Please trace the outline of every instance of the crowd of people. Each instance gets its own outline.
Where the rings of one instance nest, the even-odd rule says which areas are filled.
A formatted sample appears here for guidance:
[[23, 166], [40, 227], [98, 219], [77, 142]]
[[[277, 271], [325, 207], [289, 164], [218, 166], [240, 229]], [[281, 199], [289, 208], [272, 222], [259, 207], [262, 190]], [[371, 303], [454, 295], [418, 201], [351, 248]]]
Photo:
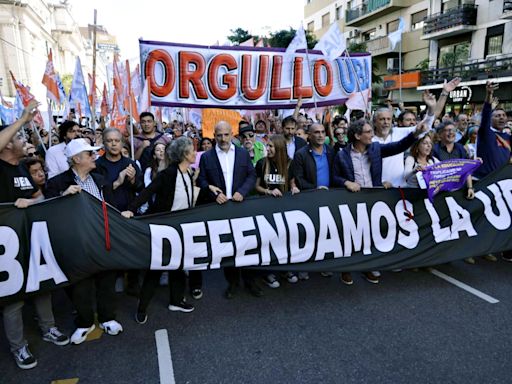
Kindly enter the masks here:
[[[10, 126], [2, 126], [0, 133], [0, 203], [9, 202], [22, 209], [48, 198], [86, 192], [118, 209], [127, 220], [137, 215], [178, 211], [207, 203], [225, 204], [229, 200], [241, 205], [251, 194], [277, 198], [307, 190], [341, 188], [356, 193], [363, 188], [419, 187], [421, 183], [420, 170], [446, 159], [481, 159], [482, 165], [474, 175], [474, 179], [481, 178], [510, 162], [510, 114], [495, 105], [493, 94], [499, 85], [488, 82], [486, 99], [480, 114], [442, 115], [449, 92], [457, 88], [460, 79], [445, 83], [438, 100], [427, 91], [423, 93], [424, 110], [418, 115], [413, 111], [388, 105], [378, 108], [371, 115], [355, 116], [349, 121], [341, 115], [328, 122], [316, 121], [300, 113], [300, 102], [292, 115], [281, 119], [260, 119], [254, 125], [244, 120], [240, 121], [236, 138], [230, 124], [224, 121], [216, 122], [213, 138], [203, 137], [195, 126], [176, 121], [159, 125], [150, 112], [142, 113], [131, 144], [129, 135], [102, 123], [95, 131], [76, 122], [72, 116], [59, 125], [56, 137], [43, 130], [35, 135], [29, 128], [37, 104], [34, 100], [25, 108], [20, 119]], [[187, 313], [194, 310], [194, 305], [186, 299], [187, 294], [196, 301], [204, 297], [201, 271], [106, 271], [81, 281], [65, 289], [74, 309], [76, 328], [69, 338], [55, 326], [50, 293], [40, 294], [33, 299], [43, 340], [59, 345], [82, 343], [95, 328], [95, 312], [100, 328], [108, 335], [118, 335], [124, 328], [116, 319], [116, 285], [125, 281], [124, 292], [139, 298], [134, 320], [140, 324], [147, 323], [150, 303], [159, 285], [169, 286], [169, 310]], [[233, 300], [239, 293], [242, 285], [254, 297], [264, 296], [261, 282], [274, 289], [286, 282], [293, 284], [309, 278], [308, 273], [264, 271], [231, 267], [223, 269], [227, 284], [224, 296]], [[23, 369], [33, 368], [38, 363], [30, 351], [23, 331], [22, 300], [4, 306], [2, 310], [5, 333], [17, 365]], [[372, 284], [380, 283], [380, 271], [362, 271], [364, 278]], [[351, 273], [344, 272], [339, 276], [342, 283], [350, 286], [354, 281]], [[469, 177], [466, 186], [468, 199], [474, 199], [473, 178]], [[512, 262], [512, 252], [503, 252], [502, 258]], [[496, 260], [496, 255], [483, 255], [490, 261]], [[326, 271], [321, 274], [327, 278], [334, 274]], [[475, 263], [475, 259], [469, 258], [465, 262]]]

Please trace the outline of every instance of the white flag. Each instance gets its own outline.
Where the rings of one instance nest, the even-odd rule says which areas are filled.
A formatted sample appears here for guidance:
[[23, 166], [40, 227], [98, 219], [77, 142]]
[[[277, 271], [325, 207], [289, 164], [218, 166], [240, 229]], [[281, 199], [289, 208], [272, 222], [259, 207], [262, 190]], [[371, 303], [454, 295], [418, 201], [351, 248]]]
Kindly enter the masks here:
[[328, 57], [330, 61], [334, 60], [342, 54], [346, 49], [346, 42], [345, 38], [343, 34], [339, 29], [337, 22], [334, 22], [324, 36], [320, 40], [314, 47], [315, 50], [321, 50], [324, 56]]
[[307, 43], [304, 28], [303, 30], [302, 24], [297, 31], [295, 36], [291, 42], [290, 43], [286, 50], [285, 55], [292, 55], [299, 49], [307, 49]]
[[399, 25], [397, 30], [388, 34], [388, 38], [391, 46], [391, 49], [395, 49], [397, 43], [401, 42], [402, 35], [404, 28], [404, 21], [402, 17], [400, 17], [399, 20]]

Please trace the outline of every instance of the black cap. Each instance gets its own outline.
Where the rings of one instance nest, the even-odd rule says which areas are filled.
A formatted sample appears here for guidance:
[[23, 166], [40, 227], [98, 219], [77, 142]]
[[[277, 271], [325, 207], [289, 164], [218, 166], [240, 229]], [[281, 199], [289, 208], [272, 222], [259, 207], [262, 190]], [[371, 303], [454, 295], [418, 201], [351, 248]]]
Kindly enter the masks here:
[[254, 132], [254, 128], [251, 123], [246, 125], [239, 128], [239, 133], [240, 135], [245, 133], [248, 132]]

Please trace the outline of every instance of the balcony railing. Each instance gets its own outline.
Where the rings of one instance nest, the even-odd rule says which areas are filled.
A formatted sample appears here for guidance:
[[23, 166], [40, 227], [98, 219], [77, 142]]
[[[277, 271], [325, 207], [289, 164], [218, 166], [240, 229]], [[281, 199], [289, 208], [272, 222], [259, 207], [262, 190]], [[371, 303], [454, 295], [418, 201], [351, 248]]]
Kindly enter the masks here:
[[477, 5], [471, 4], [464, 4], [459, 7], [449, 9], [444, 12], [431, 15], [426, 19], [423, 29], [423, 34], [426, 35], [459, 26], [475, 26], [477, 17]]
[[480, 80], [484, 80], [490, 78], [498, 78], [508, 76], [512, 76], [512, 54], [507, 54], [486, 59], [472, 60], [467, 63], [455, 65], [448, 68], [437, 68], [426, 71], [422, 71], [422, 85], [431, 85], [443, 83], [445, 79], [451, 79], [455, 77], [461, 77], [463, 81]]
[[360, 5], [354, 8], [348, 9], [346, 12], [346, 22], [348, 23], [354, 20], [364, 16], [377, 10], [381, 8], [385, 7], [389, 5], [391, 0], [366, 0]]

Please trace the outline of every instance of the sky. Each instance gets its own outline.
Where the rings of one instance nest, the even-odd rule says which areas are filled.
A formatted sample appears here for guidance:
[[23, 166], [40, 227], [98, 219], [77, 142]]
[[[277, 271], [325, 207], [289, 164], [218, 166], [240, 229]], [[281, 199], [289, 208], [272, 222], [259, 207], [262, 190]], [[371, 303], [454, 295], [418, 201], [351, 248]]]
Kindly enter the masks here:
[[94, 8], [98, 16], [97, 24], [105, 27], [109, 33], [116, 36], [122, 59], [133, 59], [139, 56], [138, 39], [142, 38], [148, 40], [205, 45], [213, 45], [218, 41], [222, 46], [226, 42], [231, 29], [242, 28], [255, 35], [264, 35], [277, 30], [299, 27], [303, 18], [304, 0], [260, 0], [256, 1], [214, 0], [146, 0], [142, 1], [134, 0], [70, 0], [74, 19], [81, 26], [93, 24]]

